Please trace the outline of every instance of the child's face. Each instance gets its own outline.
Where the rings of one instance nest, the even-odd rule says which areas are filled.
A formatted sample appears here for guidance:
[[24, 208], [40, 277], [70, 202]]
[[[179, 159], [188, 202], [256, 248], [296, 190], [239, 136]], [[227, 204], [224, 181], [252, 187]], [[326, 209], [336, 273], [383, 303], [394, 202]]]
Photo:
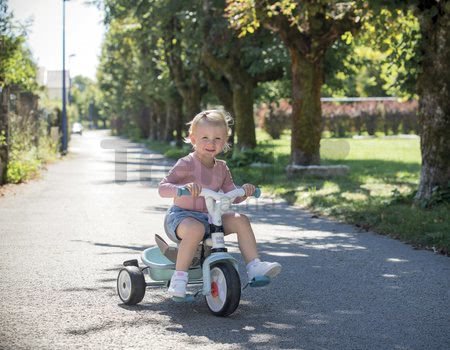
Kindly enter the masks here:
[[208, 121], [200, 121], [196, 126], [193, 132], [190, 136], [191, 142], [195, 147], [197, 154], [204, 157], [212, 158], [219, 154], [223, 149], [227, 141], [227, 129], [225, 126], [212, 123]]

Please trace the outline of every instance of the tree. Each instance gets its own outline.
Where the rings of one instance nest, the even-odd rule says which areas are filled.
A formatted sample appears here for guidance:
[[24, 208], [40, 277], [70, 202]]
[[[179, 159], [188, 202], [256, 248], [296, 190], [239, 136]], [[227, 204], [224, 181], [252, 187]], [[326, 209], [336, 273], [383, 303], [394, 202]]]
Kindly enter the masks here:
[[[191, 117], [199, 112], [202, 93], [202, 81], [200, 75], [198, 42], [196, 32], [195, 4], [172, 1], [154, 0], [150, 1], [136, 0], [129, 1], [119, 0], [105, 0], [107, 13], [106, 22], [111, 24], [108, 33], [113, 29], [112, 24], [120, 22], [128, 24], [127, 37], [134, 45], [131, 53], [126, 50], [125, 56], [131, 56], [122, 69], [132, 74], [127, 74], [125, 81], [129, 86], [128, 91], [133, 93], [129, 96], [134, 98], [128, 101], [133, 117], [130, 121], [141, 129], [141, 136], [169, 140], [173, 138], [173, 131], [176, 132], [177, 144], [181, 146], [182, 138], [183, 120]], [[121, 50], [126, 42], [117, 39], [111, 47], [112, 50]], [[118, 62], [108, 61], [105, 65], [105, 69], [109, 69]], [[122, 74], [121, 70], [117, 72], [112, 71], [107, 79], [113, 78], [116, 73]], [[116, 89], [109, 84], [101, 88], [108, 90]], [[180, 107], [184, 107], [184, 114], [188, 117], [184, 118]]]
[[36, 66], [32, 59], [31, 53], [25, 46], [26, 31], [14, 20], [13, 15], [9, 12], [6, 0], [0, 0], [0, 185], [6, 181], [7, 166], [9, 159], [9, 126], [8, 117], [9, 89], [13, 86], [18, 89], [33, 91], [37, 88], [36, 75]]
[[[208, 75], [210, 84], [221, 98], [225, 106], [231, 102], [235, 120], [235, 132], [237, 136], [238, 149], [254, 148], [256, 144], [255, 124], [253, 116], [254, 90], [259, 82], [269, 81], [281, 78], [284, 72], [283, 67], [286, 62], [285, 49], [266, 29], [259, 29], [251, 36], [239, 39], [236, 32], [230, 29], [227, 22], [223, 17], [224, 1], [203, 0], [203, 7], [204, 11], [202, 59], [211, 75]], [[229, 87], [231, 94], [226, 94], [226, 87]]]
[[417, 45], [420, 37], [418, 20], [409, 8], [401, 9], [393, 7], [383, 7], [381, 8], [374, 8], [368, 13], [359, 33], [355, 37], [350, 33], [344, 33], [341, 40], [334, 43], [327, 52], [325, 58], [325, 84], [322, 90], [322, 95], [335, 97], [350, 96], [391, 96], [409, 98], [416, 96], [416, 87], [418, 60]]
[[416, 203], [427, 203], [432, 197], [433, 193], [439, 190], [449, 190], [450, 184], [450, 65], [450, 1], [428, 0], [419, 0], [417, 4], [417, 13], [420, 23], [420, 28], [422, 36], [421, 44], [422, 62], [418, 81], [419, 107], [419, 114], [421, 126], [421, 139], [422, 167], [419, 187], [415, 197]]
[[154, 16], [159, 18], [164, 29], [165, 49], [165, 53], [167, 62], [171, 76], [179, 93], [183, 97], [186, 120], [190, 120], [201, 111], [201, 105], [202, 95], [205, 93], [203, 80], [201, 76], [201, 61], [200, 54], [201, 50], [200, 29], [198, 21], [199, 9], [198, 3], [194, 2], [182, 2], [175, 0], [170, 1], [163, 1], [159, 11], [152, 11]]
[[90, 78], [79, 75], [73, 78], [71, 82], [70, 97], [71, 95], [71, 102], [76, 108], [79, 121], [85, 120], [89, 121], [91, 127], [98, 127], [98, 122], [102, 121], [104, 127], [106, 127], [106, 116], [100, 113], [101, 101], [101, 94], [97, 84], [92, 80]]
[[71, 104], [76, 106], [80, 120], [84, 119], [87, 120], [89, 105], [94, 98], [94, 94], [95, 84], [90, 78], [78, 75], [71, 80], [71, 90], [70, 88]]
[[135, 65], [136, 45], [130, 32], [136, 30], [135, 23], [129, 20], [114, 20], [109, 23], [109, 27], [102, 45], [102, 52], [98, 69], [97, 74], [98, 85], [102, 95], [102, 113], [110, 116], [112, 129], [120, 134], [130, 132], [129, 124], [131, 123], [134, 101], [136, 100], [135, 91], [136, 83], [132, 80], [135, 73]]
[[241, 30], [241, 35], [254, 32], [261, 24], [278, 34], [288, 49], [291, 60], [292, 90], [292, 126], [291, 149], [291, 163], [296, 164], [307, 165], [320, 163], [320, 143], [322, 127], [320, 98], [324, 75], [324, 58], [327, 50], [344, 32], [355, 32], [359, 27], [364, 13], [361, 1], [352, 2], [330, 1], [259, 0], [255, 1], [245, 0], [228, 0], [227, 15], [231, 25], [235, 28]]

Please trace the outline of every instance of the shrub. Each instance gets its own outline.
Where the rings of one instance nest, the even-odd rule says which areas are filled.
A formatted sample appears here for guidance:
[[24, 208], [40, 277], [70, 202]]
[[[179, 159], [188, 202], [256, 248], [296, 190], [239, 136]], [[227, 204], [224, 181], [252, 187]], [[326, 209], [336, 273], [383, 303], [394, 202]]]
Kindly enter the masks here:
[[49, 122], [52, 114], [46, 110], [42, 109], [34, 109], [20, 115], [13, 113], [9, 113], [10, 132], [9, 159], [6, 178], [7, 182], [14, 183], [18, 183], [26, 181], [35, 176], [38, 172], [42, 164], [55, 158], [58, 150], [58, 140], [52, 139], [48, 129]]
[[186, 148], [171, 148], [164, 153], [164, 156], [171, 159], [179, 159], [187, 155], [191, 152], [191, 150]]
[[349, 116], [345, 114], [336, 114], [329, 118], [328, 117], [329, 123], [329, 130], [335, 138], [336, 137], [344, 137], [348, 134], [347, 133], [351, 131], [351, 121], [350, 116]]
[[263, 115], [262, 127], [273, 139], [279, 139], [283, 131], [289, 128], [291, 124], [291, 120], [292, 108], [286, 100], [280, 100], [279, 104], [272, 103], [263, 107], [263, 113], [259, 113]]
[[36, 159], [29, 159], [20, 157], [21, 158], [8, 162], [7, 175], [7, 182], [16, 184], [22, 182], [26, 181], [34, 177], [38, 173], [41, 163], [41, 162]]
[[384, 104], [385, 112], [385, 123], [388, 123], [387, 129], [390, 129], [394, 134], [398, 134], [401, 125], [403, 133], [408, 134], [411, 132], [418, 134], [420, 130], [419, 129], [418, 117], [417, 113], [418, 107], [418, 102], [414, 100], [415, 101], [410, 101], [401, 103], [399, 102], [389, 101]]
[[[375, 135], [378, 131], [388, 135], [389, 133], [398, 134], [400, 130], [406, 134], [413, 132], [419, 134], [419, 126], [417, 113], [418, 107], [418, 101], [399, 102], [395, 101], [366, 101], [364, 102], [347, 102], [343, 103], [325, 102], [322, 103], [322, 113], [323, 131], [328, 131], [335, 137], [344, 137], [350, 134], [359, 134], [366, 132], [370, 135]], [[260, 126], [274, 139], [280, 138], [282, 131], [291, 127], [291, 120], [292, 108], [286, 100], [281, 100], [278, 104], [273, 103], [269, 104], [262, 104], [258, 109], [256, 113]]]
[[[355, 131], [352, 121], [356, 116], [360, 117], [360, 115], [355, 113], [358, 112], [346, 103], [341, 105], [328, 103], [323, 103], [322, 106], [323, 125], [324, 129], [330, 131], [334, 137], [343, 137], [347, 136], [347, 134]], [[360, 134], [361, 125], [359, 125], [358, 129]], [[360, 118], [357, 120], [361, 121]]]
[[230, 159], [227, 159], [227, 163], [230, 167], [235, 168], [247, 166], [253, 163], [268, 163], [273, 164], [274, 158], [273, 152], [270, 152], [253, 149], [248, 149], [244, 151], [240, 151], [233, 153]]
[[370, 135], [374, 135], [378, 132], [398, 134], [401, 126], [403, 133], [419, 132], [417, 112], [418, 106], [417, 101], [400, 102], [392, 101], [385, 101], [381, 102], [375, 101], [369, 101], [365, 102], [339, 103], [322, 102], [322, 113], [324, 130], [330, 131], [335, 137], [343, 137], [350, 133], [354, 133], [361, 134], [364, 130]]

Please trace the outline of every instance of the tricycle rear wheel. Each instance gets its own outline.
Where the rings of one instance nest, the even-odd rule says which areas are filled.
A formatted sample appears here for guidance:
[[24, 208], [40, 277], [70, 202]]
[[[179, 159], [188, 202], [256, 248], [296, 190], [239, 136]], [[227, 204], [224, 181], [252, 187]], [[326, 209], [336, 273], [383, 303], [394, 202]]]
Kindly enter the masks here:
[[233, 265], [227, 262], [222, 262], [212, 265], [210, 275], [211, 273], [211, 294], [206, 296], [206, 301], [209, 309], [214, 315], [223, 317], [228, 316], [234, 312], [239, 305], [241, 293], [241, 285], [239, 275]]
[[126, 266], [120, 270], [118, 275], [117, 282], [117, 291], [120, 298], [124, 304], [129, 305], [134, 305], [142, 301], [145, 294], [146, 283], [142, 272], [139, 267], [133, 266]]

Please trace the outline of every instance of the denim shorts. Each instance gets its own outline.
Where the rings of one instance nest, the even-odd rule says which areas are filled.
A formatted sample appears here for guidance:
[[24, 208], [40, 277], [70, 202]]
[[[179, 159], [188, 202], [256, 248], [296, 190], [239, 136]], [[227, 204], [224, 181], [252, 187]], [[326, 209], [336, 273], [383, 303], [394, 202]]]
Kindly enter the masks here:
[[184, 209], [177, 206], [173, 205], [168, 210], [165, 217], [164, 224], [164, 228], [166, 233], [170, 239], [176, 243], [178, 243], [182, 240], [176, 235], [176, 229], [183, 219], [191, 217], [199, 221], [204, 224], [205, 230], [205, 235], [208, 235], [210, 233], [210, 229], [208, 217], [207, 213], [189, 210]]

